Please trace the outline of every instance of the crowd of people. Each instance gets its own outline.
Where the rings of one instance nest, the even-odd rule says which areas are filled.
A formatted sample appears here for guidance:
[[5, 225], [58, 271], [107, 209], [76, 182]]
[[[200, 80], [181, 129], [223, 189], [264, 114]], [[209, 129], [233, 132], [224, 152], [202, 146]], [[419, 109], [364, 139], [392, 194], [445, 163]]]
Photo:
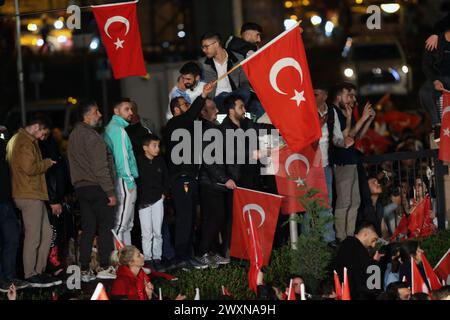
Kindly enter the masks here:
[[[203, 133], [209, 129], [243, 131], [274, 128], [242, 70], [226, 73], [235, 65], [258, 50], [261, 40], [262, 27], [248, 22], [242, 27], [241, 38], [232, 37], [225, 43], [219, 34], [207, 32], [201, 39], [201, 47], [205, 57], [199, 62], [189, 61], [180, 70], [178, 81], [170, 93], [167, 122], [160, 136], [139, 117], [137, 104], [131, 99], [121, 99], [112, 106], [114, 114], [106, 126], [102, 127], [102, 116], [96, 101], [83, 101], [78, 108], [79, 121], [68, 138], [67, 152], [53, 135], [51, 122], [43, 115], [34, 116], [7, 142], [1, 138], [0, 213], [1, 248], [0, 291], [7, 292], [12, 284], [16, 290], [30, 286], [44, 288], [62, 284], [60, 276], [66, 265], [65, 259], [70, 253], [70, 238], [78, 244], [79, 256], [75, 259], [81, 268], [81, 280], [86, 283], [98, 279], [115, 279], [111, 294], [141, 300], [150, 299], [155, 295], [147, 274], [153, 270], [167, 272], [180, 269], [184, 270], [214, 268], [230, 263], [229, 253], [232, 227], [232, 190], [238, 187], [277, 193], [274, 175], [261, 176], [259, 163], [254, 163], [255, 153], [246, 147], [245, 162], [205, 163], [197, 164], [195, 148], [211, 148], [214, 141], [194, 140], [191, 152], [182, 151], [182, 163], [172, 156], [178, 151], [176, 134], [181, 128], [195, 140], [194, 129], [195, 121], [201, 121]], [[376, 172], [367, 174], [362, 154], [354, 145], [373, 125], [377, 113], [369, 102], [365, 104], [357, 120], [354, 111], [357, 106], [357, 87], [349, 82], [329, 87], [316, 82], [314, 90], [322, 132], [318, 145], [326, 180], [329, 207], [320, 214], [334, 219], [324, 229], [323, 240], [339, 251], [335, 263], [341, 278], [344, 265], [349, 269], [352, 297], [367, 297], [363, 270], [374, 261], [383, 261], [380, 252], [370, 257], [367, 249], [374, 247], [378, 239], [389, 240], [399, 220], [392, 218], [404, 209], [412, 187], [416, 192], [414, 201], [428, 193], [423, 181], [413, 186], [408, 181], [395, 192], [390, 180]], [[399, 280], [405, 275], [408, 282], [410, 271], [405, 263], [420, 250], [417, 243], [407, 242], [399, 248], [390, 247], [385, 264], [390, 264], [382, 297], [402, 300], [411, 296], [408, 286]], [[428, 110], [438, 110], [429, 96], [448, 87], [449, 55], [435, 53], [450, 43], [450, 31], [447, 24], [438, 37], [437, 48], [430, 54], [426, 53], [427, 75], [434, 83], [434, 87], [425, 87], [422, 96]], [[282, 292], [260, 282], [259, 296], [284, 298]], [[337, 295], [328, 281], [320, 285], [321, 298], [332, 299]], [[287, 239], [287, 230], [278, 223], [274, 246], [281, 246]], [[114, 234], [126, 246], [118, 251], [118, 265], [112, 262], [111, 255], [114, 250]], [[16, 265], [23, 225], [23, 281], [19, 275], [22, 266]], [[93, 246], [98, 254], [98, 266], [94, 269], [92, 263]], [[295, 291], [298, 295], [302, 276], [295, 276]], [[308, 213], [301, 231], [308, 232]], [[236, 144], [224, 135], [224, 145]], [[438, 297], [450, 295], [447, 286]], [[221, 123], [217, 121], [219, 113], [227, 115]], [[76, 207], [79, 212], [79, 221], [73, 218]], [[16, 215], [16, 208], [21, 214], [21, 225]], [[439, 117], [432, 123], [438, 127]], [[252, 119], [245, 116], [248, 111]]]

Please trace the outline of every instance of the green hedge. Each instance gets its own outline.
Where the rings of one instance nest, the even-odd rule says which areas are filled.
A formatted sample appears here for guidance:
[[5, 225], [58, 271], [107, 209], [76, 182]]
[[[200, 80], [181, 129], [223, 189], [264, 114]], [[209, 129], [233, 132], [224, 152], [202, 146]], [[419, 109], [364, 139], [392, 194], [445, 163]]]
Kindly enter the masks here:
[[[156, 288], [161, 288], [165, 298], [172, 299], [180, 292], [187, 295], [188, 299], [193, 299], [195, 294], [195, 288], [200, 288], [200, 295], [202, 300], [215, 300], [228, 299], [222, 296], [222, 292], [221, 285], [225, 286], [231, 293], [234, 299], [240, 300], [255, 299], [254, 293], [249, 290], [247, 277], [248, 263], [245, 261], [234, 261], [230, 264], [216, 269], [199, 270], [195, 270], [188, 272], [181, 271], [174, 273], [180, 280], [171, 282], [161, 279], [155, 279], [154, 284]], [[270, 264], [267, 268], [266, 281], [280, 288], [285, 288], [290, 272], [291, 256], [289, 247], [287, 245], [279, 249], [273, 251]], [[425, 251], [427, 258], [433, 267], [450, 247], [450, 229], [425, 239], [419, 239], [420, 245]], [[30, 289], [18, 292], [18, 299], [37, 300], [49, 300], [51, 297], [51, 290]], [[81, 299], [89, 299], [92, 292], [85, 292], [81, 291], [76, 295]], [[56, 288], [55, 291], [59, 294], [64, 294], [64, 288]], [[6, 299], [6, 294], [1, 294], [0, 299]]]

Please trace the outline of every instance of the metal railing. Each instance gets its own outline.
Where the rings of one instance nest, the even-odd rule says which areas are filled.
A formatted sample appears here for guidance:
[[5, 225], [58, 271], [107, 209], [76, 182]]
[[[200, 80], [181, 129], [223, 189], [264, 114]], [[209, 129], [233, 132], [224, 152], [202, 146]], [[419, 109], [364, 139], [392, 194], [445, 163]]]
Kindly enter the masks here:
[[[443, 164], [438, 158], [438, 154], [439, 150], [423, 150], [414, 152], [402, 152], [372, 156], [368, 156], [363, 159], [363, 163], [367, 171], [376, 173], [384, 172], [387, 180], [390, 180], [391, 185], [398, 186], [402, 191], [406, 189], [406, 195], [408, 202], [417, 196], [416, 192], [429, 193], [433, 201], [433, 208], [437, 217], [439, 230], [444, 230], [446, 226], [446, 209], [445, 194], [444, 177], [448, 172], [448, 167]], [[416, 185], [419, 181], [426, 186], [423, 190], [416, 190]]]

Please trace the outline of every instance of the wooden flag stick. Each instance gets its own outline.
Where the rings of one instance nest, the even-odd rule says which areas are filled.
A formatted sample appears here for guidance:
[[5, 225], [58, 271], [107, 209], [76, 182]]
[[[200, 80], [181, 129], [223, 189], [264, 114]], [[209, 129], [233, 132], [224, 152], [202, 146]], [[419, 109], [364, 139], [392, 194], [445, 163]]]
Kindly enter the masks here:
[[222, 80], [230, 74], [240, 67], [241, 67], [241, 63], [240, 63], [236, 65], [226, 73], [221, 76], [217, 79], [217, 83], [218, 82]]

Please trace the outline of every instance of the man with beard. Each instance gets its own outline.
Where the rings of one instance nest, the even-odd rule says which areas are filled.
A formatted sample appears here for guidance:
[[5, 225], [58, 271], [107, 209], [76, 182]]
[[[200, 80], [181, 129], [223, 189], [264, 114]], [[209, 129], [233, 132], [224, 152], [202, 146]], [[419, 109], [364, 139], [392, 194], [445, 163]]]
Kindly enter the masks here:
[[[335, 224], [337, 241], [342, 241], [348, 236], [353, 236], [355, 230], [358, 211], [361, 201], [358, 171], [358, 167], [361, 163], [361, 154], [353, 145], [347, 148], [339, 147], [332, 145], [332, 157], [334, 161], [334, 173], [336, 189]], [[370, 103], [366, 104], [361, 118], [357, 121], [354, 119], [353, 110], [356, 104], [356, 87], [350, 83], [344, 83], [335, 88], [335, 93], [331, 96], [333, 105], [337, 112], [338, 120], [344, 137], [349, 137], [356, 139], [364, 136], [374, 119], [376, 114]]]
[[99, 278], [115, 278], [111, 271], [109, 259], [113, 248], [113, 237], [111, 230], [114, 226], [114, 208], [117, 201], [114, 188], [115, 171], [113, 158], [106, 144], [96, 130], [101, 124], [101, 114], [95, 101], [87, 101], [79, 105], [79, 115], [80, 121], [70, 135], [68, 146], [68, 156], [71, 178], [81, 208], [81, 228], [80, 251], [81, 279], [84, 283], [97, 279], [89, 266], [91, 258], [92, 246], [98, 226], [98, 243], [101, 269], [97, 276]]
[[[203, 88], [206, 83], [200, 80], [201, 78], [201, 70], [198, 64], [194, 61], [190, 61], [183, 65], [180, 70], [180, 75], [178, 83], [171, 91], [169, 95], [169, 100], [170, 102], [173, 98], [182, 97], [189, 103], [192, 104], [197, 97], [201, 95]], [[173, 117], [169, 105], [166, 117], [168, 120]]]
[[125, 129], [129, 124], [133, 117], [132, 105], [129, 99], [123, 99], [114, 104], [114, 115], [105, 129], [104, 137], [105, 141], [112, 153], [115, 161], [117, 177], [116, 188], [116, 192], [118, 199], [118, 204], [116, 214], [115, 230], [120, 240], [127, 245], [131, 245], [131, 231], [133, 227], [134, 215], [134, 210], [137, 194], [137, 189], [135, 180], [138, 176], [137, 164], [130, 139]]

